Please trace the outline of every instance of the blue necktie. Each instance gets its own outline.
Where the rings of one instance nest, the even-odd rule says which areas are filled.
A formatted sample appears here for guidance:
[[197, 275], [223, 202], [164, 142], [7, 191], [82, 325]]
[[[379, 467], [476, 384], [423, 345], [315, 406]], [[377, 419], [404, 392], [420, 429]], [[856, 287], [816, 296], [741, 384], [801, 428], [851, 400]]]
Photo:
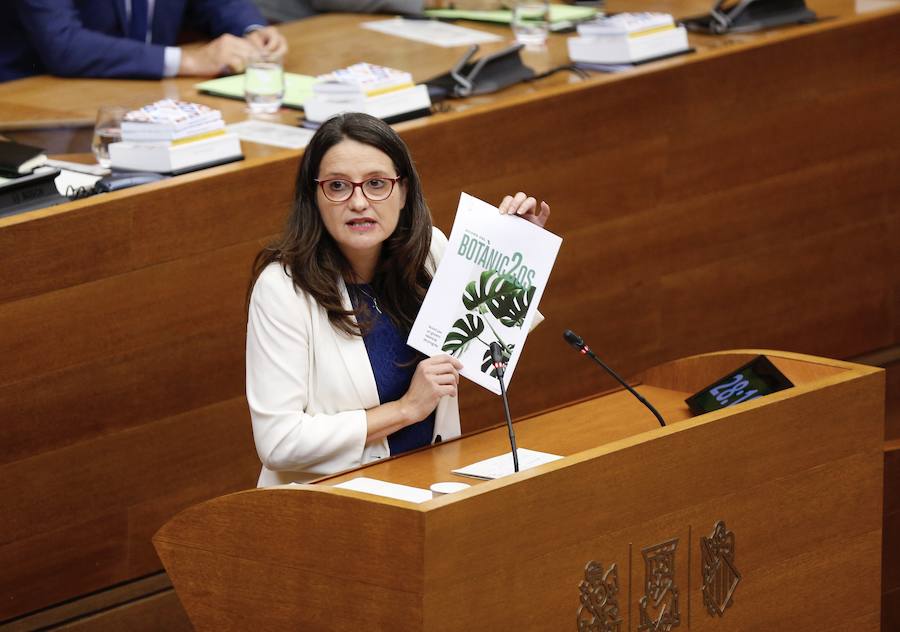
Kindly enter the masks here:
[[148, 0], [131, 0], [131, 16], [128, 34], [128, 38], [145, 42], [147, 38], [148, 26]]

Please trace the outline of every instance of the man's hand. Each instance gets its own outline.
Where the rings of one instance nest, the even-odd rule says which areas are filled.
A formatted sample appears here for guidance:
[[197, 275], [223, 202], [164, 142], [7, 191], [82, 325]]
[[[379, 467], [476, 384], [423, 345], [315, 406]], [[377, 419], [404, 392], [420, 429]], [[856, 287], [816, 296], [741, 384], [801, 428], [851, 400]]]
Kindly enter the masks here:
[[287, 50], [287, 43], [282, 34], [272, 27], [263, 27], [249, 33], [243, 38], [228, 34], [221, 36], [201, 47], [182, 48], [182, 55], [178, 75], [183, 76], [217, 76], [217, 75], [243, 72], [252, 58], [261, 56], [270, 57], [283, 56]]
[[245, 35], [246, 39], [253, 43], [255, 47], [265, 55], [272, 57], [282, 57], [287, 53], [288, 47], [287, 42], [283, 35], [274, 27], [269, 26], [253, 30]]
[[253, 43], [248, 39], [225, 34], [199, 48], [182, 48], [182, 56], [178, 75], [183, 76], [215, 76], [231, 72], [238, 73], [244, 70], [248, 61], [257, 51]]

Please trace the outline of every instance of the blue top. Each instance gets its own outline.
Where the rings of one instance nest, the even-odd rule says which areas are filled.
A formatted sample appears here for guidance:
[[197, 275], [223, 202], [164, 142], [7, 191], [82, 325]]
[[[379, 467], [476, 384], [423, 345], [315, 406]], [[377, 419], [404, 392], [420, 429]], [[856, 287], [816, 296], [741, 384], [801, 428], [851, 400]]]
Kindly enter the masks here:
[[[363, 337], [364, 342], [376, 382], [380, 403], [399, 400], [408, 391], [417, 363], [418, 352], [407, 345], [404, 337], [387, 315], [378, 310], [373, 289], [369, 284], [348, 285], [348, 292], [354, 307], [358, 306], [361, 300], [368, 306], [370, 320], [370, 327]], [[388, 440], [391, 456], [429, 445], [433, 436], [435, 420], [435, 412], [433, 412], [423, 420], [405, 427], [388, 436]]]

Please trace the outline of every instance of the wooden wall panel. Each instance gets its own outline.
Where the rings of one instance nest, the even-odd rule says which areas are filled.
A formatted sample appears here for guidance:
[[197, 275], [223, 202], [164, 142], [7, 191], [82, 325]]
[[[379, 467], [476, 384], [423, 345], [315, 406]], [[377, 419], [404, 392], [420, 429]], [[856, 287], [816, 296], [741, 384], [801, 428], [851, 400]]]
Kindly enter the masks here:
[[127, 267], [130, 257], [129, 235], [131, 220], [130, 213], [106, 213], [104, 209], [92, 208], [84, 201], [67, 205], [69, 212], [34, 218], [19, 215], [0, 219], [0, 251], [3, 255], [5, 264], [0, 269], [0, 301], [4, 302], [86, 282], [118, 272]]
[[887, 599], [883, 602], [882, 623], [881, 628], [882, 632], [889, 632], [895, 630], [900, 629], [900, 591], [896, 591]]
[[[895, 244], [900, 243], [900, 195], [894, 193], [883, 196], [884, 207], [889, 214], [887, 233], [889, 243]], [[895, 341], [900, 337], [900, 258], [895, 254], [888, 270], [889, 277], [892, 281], [894, 325], [893, 331]], [[900, 426], [898, 424], [896, 436], [900, 437]], [[900, 176], [896, 176], [895, 181], [900, 181]]]
[[[14, 516], [24, 502], [43, 506], [45, 515], [41, 523], [29, 523], [27, 531], [15, 530], [15, 526], [4, 524], [0, 549], [0, 563], [4, 570], [0, 577], [0, 589], [4, 597], [0, 611], [0, 621], [19, 614], [30, 612], [73, 596], [87, 593], [112, 585], [110, 578], [127, 577], [127, 558], [124, 544], [127, 540], [125, 516], [96, 512], [84, 519], [84, 512], [77, 516], [70, 515], [62, 505], [56, 512], [51, 505], [58, 504], [60, 492], [32, 488], [30, 498], [11, 498], [7, 489], [3, 489], [7, 515]], [[66, 474], [59, 473], [60, 479]]]
[[252, 242], [194, 257], [189, 257], [161, 266], [147, 268], [128, 275], [119, 275], [99, 281], [4, 304], [0, 313], [0, 331], [15, 332], [15, 337], [8, 341], [6, 361], [0, 365], [0, 384], [10, 383], [26, 376], [38, 375], [165, 342], [171, 343], [205, 333], [211, 325], [236, 324], [245, 320], [243, 307], [249, 273], [248, 262], [259, 248]]
[[[0, 527], [0, 542], [6, 543], [59, 527], [61, 516], [65, 521], [79, 522], [151, 499], [167, 491], [171, 493], [184, 491], [181, 484], [195, 476], [216, 474], [216, 481], [200, 478], [203, 484], [228, 485], [217, 478], [225, 471], [231, 472], [227, 477], [229, 483], [240, 479], [253, 484], [255, 468], [246, 467], [240, 475], [233, 460], [237, 455], [254, 457], [244, 398], [236, 398], [215, 405], [100, 438], [4, 465], [0, 470], [0, 487], [10, 517]], [[103, 490], [104, 493], [82, 494], [79, 490]], [[248, 464], [249, 458], [238, 463]]]
[[[883, 531], [884, 535], [883, 558], [883, 579], [882, 588], [884, 595], [900, 593], [900, 537], [896, 534], [900, 533], [900, 510], [896, 510], [885, 514]], [[895, 476], [900, 475], [900, 469], [895, 464], [891, 469]]]
[[0, 412], [9, 422], [0, 426], [0, 443], [4, 446], [0, 463], [8, 463], [42, 452], [89, 440], [221, 401], [225, 395], [240, 396], [244, 387], [242, 373], [234, 369], [244, 365], [244, 348], [241, 341], [246, 328], [238, 326], [198, 334], [186, 340], [143, 348], [120, 355], [115, 355], [0, 386]]
[[884, 475], [884, 515], [882, 561], [882, 632], [900, 630], [900, 362], [886, 366], [886, 413]]
[[101, 613], [94, 616], [87, 617], [68, 623], [57, 628], [61, 632], [121, 632], [125, 629], [129, 632], [193, 632], [193, 628], [174, 591], [170, 589]]
[[[300, 152], [288, 152], [278, 160], [259, 159], [228, 165], [218, 178], [206, 178], [201, 174], [193, 175], [187, 191], [181, 185], [165, 188], [153, 206], [140, 206], [135, 210], [133, 223], [134, 267], [139, 268], [165, 261], [180, 260], [190, 255], [245, 242], [255, 237], [255, 248], [266, 241], [266, 236], [281, 230], [290, 207]], [[249, 274], [251, 259], [242, 260], [245, 272]], [[216, 272], [215, 266], [206, 270], [207, 274]]]
[[8, 519], [0, 523], [0, 568], [6, 569], [0, 577], [0, 593], [6, 597], [0, 605], [0, 620], [40, 607], [158, 570], [159, 564], [149, 540], [153, 532], [174, 513], [210, 497], [254, 486], [259, 467], [252, 444], [245, 398], [240, 397], [183, 414], [0, 466], [0, 493]]
[[139, 632], [145, 630], [176, 632], [191, 630], [187, 616], [175, 594], [170, 581], [164, 572], [149, 575], [63, 603], [17, 619], [3, 625], [4, 632], [30, 632], [36, 630], [58, 629], [71, 630], [134, 630]]
[[886, 368], [886, 418], [885, 441], [896, 441], [900, 440], [900, 362], [890, 364]]
[[[826, 351], [833, 356], [845, 357], [865, 349], [879, 348], [888, 344], [889, 318], [884, 280], [872, 275], [872, 263], [857, 258], [858, 248], [869, 246], [869, 252], [880, 250], [885, 245], [871, 242], [869, 237], [880, 228], [878, 221], [822, 237], [785, 242], [753, 252], [739, 252], [734, 256], [693, 270], [674, 272], [663, 277], [662, 302], [672, 310], [663, 345], [677, 356], [684, 355], [699, 344], [712, 346], [707, 351], [737, 343], [741, 346], [782, 348], [804, 352]], [[839, 276], [826, 273], [839, 267], [846, 273]]]
[[885, 450], [884, 469], [884, 513], [882, 559], [882, 632], [889, 632], [900, 628], [900, 441], [894, 439]]

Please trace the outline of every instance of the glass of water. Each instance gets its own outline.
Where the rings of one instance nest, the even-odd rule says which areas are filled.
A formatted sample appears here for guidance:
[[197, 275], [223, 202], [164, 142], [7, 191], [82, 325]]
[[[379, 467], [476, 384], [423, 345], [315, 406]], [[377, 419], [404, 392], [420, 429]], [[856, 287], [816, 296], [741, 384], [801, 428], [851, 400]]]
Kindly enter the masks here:
[[276, 56], [262, 54], [251, 59], [246, 67], [244, 87], [245, 99], [251, 114], [272, 114], [278, 111], [282, 103], [285, 86], [282, 56]]
[[121, 130], [121, 123], [127, 111], [123, 106], [101, 106], [98, 110], [93, 134], [92, 149], [98, 163], [103, 167], [107, 168], [111, 166], [109, 155], [109, 144], [122, 141]]
[[512, 28], [516, 41], [523, 44], [528, 48], [539, 48], [545, 45], [548, 36], [550, 21], [550, 6], [548, 0], [516, 0], [513, 7], [512, 22]]

